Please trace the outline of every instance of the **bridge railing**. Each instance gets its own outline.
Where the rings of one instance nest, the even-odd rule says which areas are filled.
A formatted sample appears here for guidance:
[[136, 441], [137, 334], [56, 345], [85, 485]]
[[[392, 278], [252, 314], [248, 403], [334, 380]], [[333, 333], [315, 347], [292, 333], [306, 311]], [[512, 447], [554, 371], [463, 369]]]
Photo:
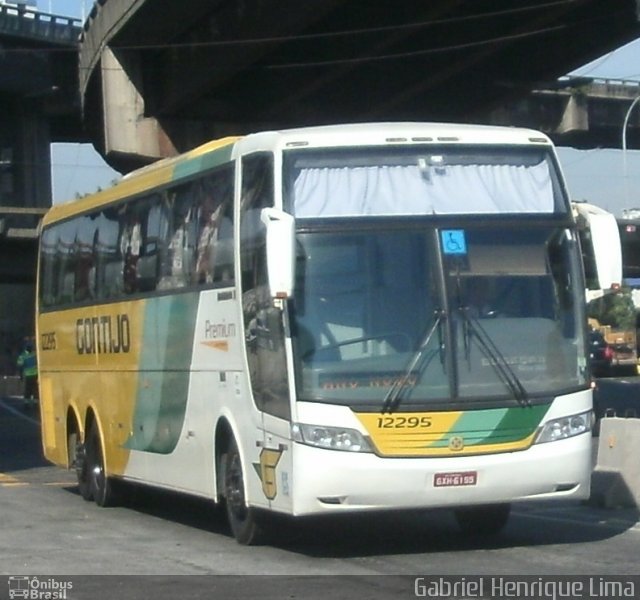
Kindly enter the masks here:
[[[598, 77], [572, 76], [566, 76], [558, 79], [559, 87], [547, 91], [557, 94], [572, 94], [575, 89], [579, 89], [591, 96], [601, 96], [609, 98], [634, 99], [640, 91], [640, 82], [637, 80], [630, 80]], [[539, 90], [543, 92], [546, 90]]]
[[81, 30], [81, 21], [75, 18], [44, 13], [21, 5], [11, 5], [1, 4], [0, 9], [0, 33], [18, 37], [63, 44], [77, 44], [79, 34]]

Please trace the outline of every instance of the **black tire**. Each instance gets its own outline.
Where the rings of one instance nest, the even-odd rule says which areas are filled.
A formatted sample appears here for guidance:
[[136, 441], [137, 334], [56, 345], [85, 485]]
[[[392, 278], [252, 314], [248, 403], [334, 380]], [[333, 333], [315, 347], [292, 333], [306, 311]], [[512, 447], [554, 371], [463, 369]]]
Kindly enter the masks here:
[[511, 505], [507, 503], [503, 504], [487, 505], [461, 508], [455, 510], [455, 514], [456, 520], [460, 528], [464, 533], [476, 536], [485, 536], [497, 534], [506, 526], [510, 513]]
[[105, 507], [112, 506], [117, 503], [114, 482], [110, 477], [106, 476], [103, 455], [97, 427], [94, 423], [90, 428], [85, 443], [84, 473], [89, 486], [89, 491], [90, 495], [98, 506]]
[[78, 485], [78, 489], [81, 496], [85, 501], [92, 501], [93, 498], [89, 473], [86, 457], [85, 444], [78, 442], [78, 435], [75, 431], [68, 436], [68, 450], [69, 464], [74, 466]]
[[263, 527], [259, 520], [256, 510], [246, 505], [244, 489], [244, 477], [241, 460], [236, 442], [232, 438], [226, 452], [222, 458], [223, 466], [225, 507], [227, 519], [233, 535], [237, 542], [244, 545], [256, 545], [264, 542], [265, 532]]

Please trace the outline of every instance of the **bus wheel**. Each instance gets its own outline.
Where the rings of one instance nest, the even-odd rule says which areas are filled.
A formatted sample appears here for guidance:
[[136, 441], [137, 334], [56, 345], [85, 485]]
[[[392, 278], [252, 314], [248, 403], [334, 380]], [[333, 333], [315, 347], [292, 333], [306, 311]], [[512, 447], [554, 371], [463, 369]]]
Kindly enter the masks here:
[[86, 448], [85, 444], [77, 442], [77, 434], [73, 433], [68, 439], [70, 458], [71, 456], [71, 446], [74, 445], [73, 456], [73, 464], [75, 468], [78, 485], [78, 489], [81, 496], [85, 501], [91, 501], [93, 498], [89, 468], [86, 457]]
[[255, 509], [246, 506], [244, 490], [244, 480], [241, 461], [235, 440], [231, 440], [226, 453], [223, 458], [224, 464], [224, 491], [226, 512], [228, 521], [233, 535], [239, 544], [252, 545], [260, 543], [263, 539], [263, 530], [258, 522]]
[[87, 474], [91, 496], [98, 506], [105, 507], [115, 504], [115, 498], [114, 483], [112, 479], [106, 476], [105, 472], [104, 463], [98, 431], [94, 423], [90, 428], [85, 445], [85, 470]]
[[508, 520], [511, 508], [510, 504], [496, 504], [494, 505], [488, 505], [460, 508], [455, 511], [455, 517], [460, 528], [464, 533], [481, 536], [497, 534], [504, 528]]

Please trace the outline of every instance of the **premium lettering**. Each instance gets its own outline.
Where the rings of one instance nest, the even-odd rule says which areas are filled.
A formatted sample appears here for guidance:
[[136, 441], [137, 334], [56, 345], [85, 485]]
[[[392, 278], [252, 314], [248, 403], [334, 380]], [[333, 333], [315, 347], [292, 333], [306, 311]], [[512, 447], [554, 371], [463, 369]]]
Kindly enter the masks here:
[[129, 319], [126, 314], [114, 316], [108, 315], [76, 320], [76, 346], [78, 354], [105, 354], [126, 353], [130, 351], [131, 339], [131, 332]]
[[234, 323], [213, 323], [207, 319], [205, 322], [205, 338], [208, 339], [229, 338], [236, 337], [236, 327]]

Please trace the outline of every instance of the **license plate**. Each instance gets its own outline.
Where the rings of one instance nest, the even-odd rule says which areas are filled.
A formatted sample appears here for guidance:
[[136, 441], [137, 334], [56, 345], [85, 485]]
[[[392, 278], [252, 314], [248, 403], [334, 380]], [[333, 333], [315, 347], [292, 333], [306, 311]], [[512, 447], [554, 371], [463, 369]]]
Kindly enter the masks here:
[[477, 471], [467, 471], [465, 472], [458, 472], [438, 473], [434, 474], [433, 483], [434, 487], [448, 487], [469, 486], [473, 486], [477, 484]]

